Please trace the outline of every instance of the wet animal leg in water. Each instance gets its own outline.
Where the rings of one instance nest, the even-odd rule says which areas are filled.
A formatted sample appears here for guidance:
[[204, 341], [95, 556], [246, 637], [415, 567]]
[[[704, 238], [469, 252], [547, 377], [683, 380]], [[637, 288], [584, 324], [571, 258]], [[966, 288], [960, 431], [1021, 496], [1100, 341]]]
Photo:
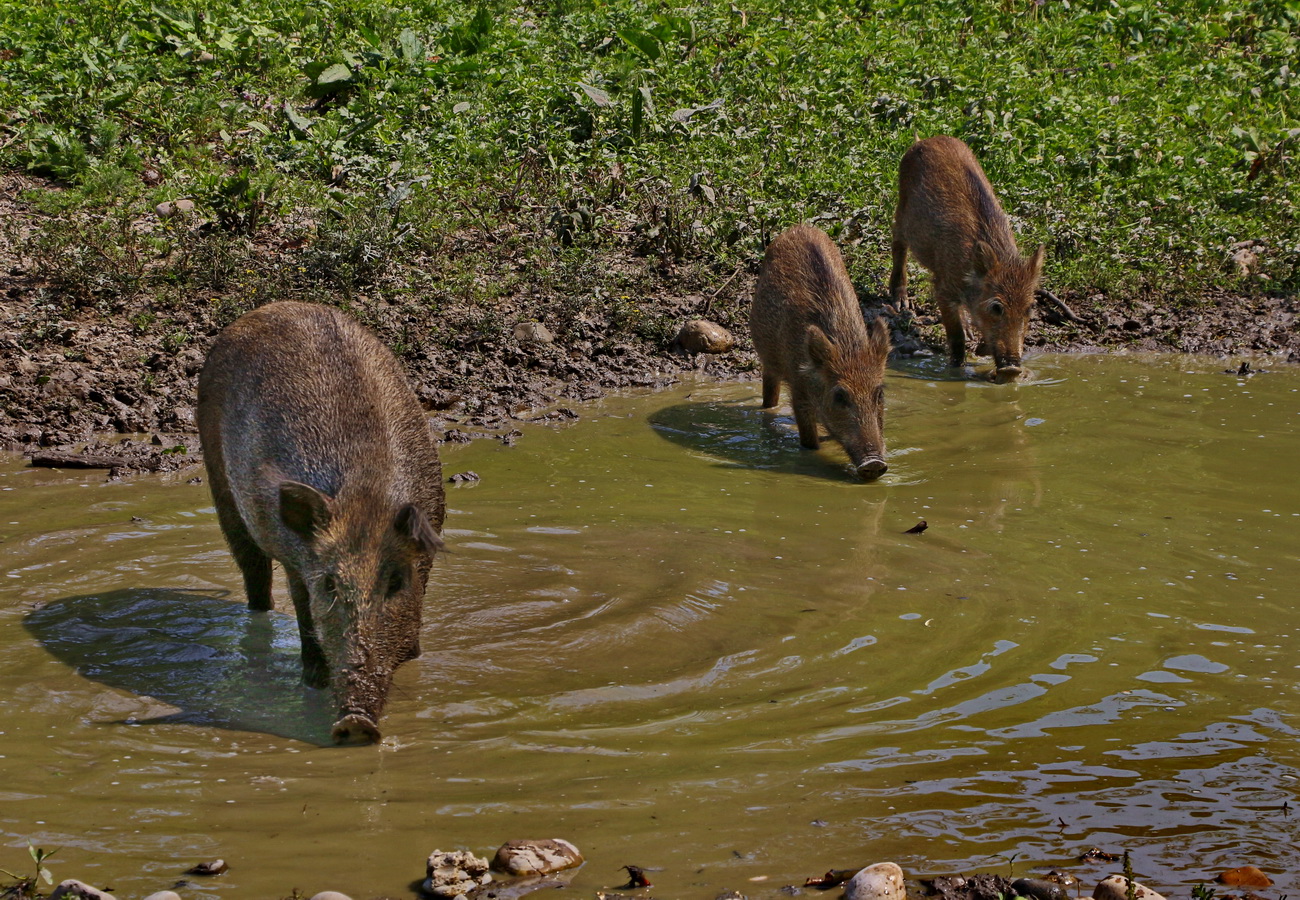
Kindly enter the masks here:
[[304, 581], [297, 573], [286, 569], [287, 578], [299, 625], [304, 683], [313, 688], [323, 688], [328, 686], [329, 678], [328, 665], [315, 635], [309, 601], [309, 593]]

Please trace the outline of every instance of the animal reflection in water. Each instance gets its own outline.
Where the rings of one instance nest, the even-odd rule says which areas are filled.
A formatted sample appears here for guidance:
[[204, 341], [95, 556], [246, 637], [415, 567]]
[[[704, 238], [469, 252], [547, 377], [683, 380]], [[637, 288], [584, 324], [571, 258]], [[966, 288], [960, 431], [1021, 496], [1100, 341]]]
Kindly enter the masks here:
[[801, 452], [794, 421], [790, 416], [758, 409], [751, 398], [733, 401], [713, 400], [675, 404], [656, 411], [647, 418], [651, 427], [661, 438], [736, 467], [777, 470], [819, 478], [841, 481], [853, 476], [853, 468], [849, 460], [841, 454], [837, 461], [835, 447], [817, 455]]
[[122, 589], [55, 600], [26, 615], [24, 625], [50, 653], [89, 679], [140, 696], [140, 714], [118, 722], [124, 724], [179, 723], [266, 733], [312, 743], [328, 744], [333, 712], [329, 696], [301, 685], [297, 624], [293, 617], [277, 613], [252, 614], [224, 597], [225, 592], [187, 592], [159, 589]]

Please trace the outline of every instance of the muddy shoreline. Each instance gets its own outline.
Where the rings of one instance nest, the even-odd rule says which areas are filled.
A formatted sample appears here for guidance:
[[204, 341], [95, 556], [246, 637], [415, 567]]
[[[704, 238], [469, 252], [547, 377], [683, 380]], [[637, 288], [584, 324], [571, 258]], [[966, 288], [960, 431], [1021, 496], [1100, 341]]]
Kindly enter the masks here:
[[[436, 304], [412, 291], [394, 293], [389, 283], [343, 298], [308, 286], [293, 298], [337, 303], [379, 334], [402, 361], [436, 431], [446, 442], [489, 436], [510, 443], [519, 424], [575, 418], [569, 405], [624, 388], [663, 388], [686, 375], [720, 379], [755, 378], [757, 364], [746, 325], [758, 260], [721, 275], [704, 260], [683, 267], [609, 248], [593, 248], [600, 272], [638, 294], [616, 298], [584, 283], [545, 290], [526, 285], [493, 300], [492, 308], [442, 297]], [[263, 301], [256, 296], [208, 296], [186, 300], [141, 294], [95, 300], [12, 245], [0, 248], [0, 448], [23, 453], [46, 465], [75, 464], [74, 457], [119, 463], [112, 472], [171, 471], [198, 461], [193, 408], [197, 376], [215, 334], [239, 314]], [[1109, 352], [1118, 350], [1205, 353], [1258, 368], [1300, 361], [1300, 301], [1243, 281], [1243, 294], [1120, 300], [1054, 283], [1051, 287], [1087, 322], [1082, 327], [1054, 317], [1054, 310], [1036, 311], [1025, 351]], [[924, 277], [912, 289], [920, 310], [915, 316], [891, 314], [884, 284], [852, 272], [865, 315], [886, 314], [890, 320], [895, 359], [943, 353], [943, 333]], [[736, 336], [735, 348], [720, 355], [688, 353], [672, 339], [682, 324], [699, 317], [716, 322]], [[44, 222], [20, 197], [33, 180], [11, 176], [0, 181], [0, 213], [19, 223], [9, 234], [37, 232]], [[298, 249], [267, 234], [252, 251], [271, 269], [293, 266]]]

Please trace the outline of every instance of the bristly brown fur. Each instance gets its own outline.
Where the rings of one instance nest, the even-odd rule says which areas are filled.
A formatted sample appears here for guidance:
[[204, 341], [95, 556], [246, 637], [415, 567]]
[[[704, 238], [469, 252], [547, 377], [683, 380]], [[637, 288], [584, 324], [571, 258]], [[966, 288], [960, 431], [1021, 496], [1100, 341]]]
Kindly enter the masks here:
[[885, 472], [883, 375], [890, 347], [887, 327], [879, 317], [867, 327], [838, 248], [819, 228], [797, 224], [774, 239], [767, 249], [755, 291], [750, 322], [752, 338], [762, 365], [763, 407], [776, 406], [782, 382], [790, 385], [793, 407], [802, 445], [813, 450], [819, 446], [818, 421], [842, 444], [862, 477], [872, 479]]
[[[418, 655], [423, 596], [444, 515], [444, 496], [437, 450], [423, 412], [395, 358], [375, 337], [340, 311], [316, 304], [274, 303], [245, 315], [220, 334], [212, 348], [199, 379], [198, 425], [220, 524], [244, 577], [250, 608], [271, 609], [271, 559], [282, 562], [299, 622], [305, 682], [332, 688], [341, 720], [365, 723], [364, 736], [374, 738], [395, 668]], [[336, 739], [352, 735], [350, 727], [336, 728]]]
[[907, 251], [933, 273], [933, 292], [948, 339], [950, 365], [964, 366], [966, 350], [963, 311], [980, 333], [1001, 375], [1014, 378], [1020, 371], [1025, 333], [1041, 275], [1044, 251], [1041, 245], [1029, 259], [1021, 256], [1007, 218], [980, 165], [966, 145], [953, 137], [937, 136], [916, 142], [902, 157], [899, 176], [899, 199], [893, 226], [893, 267], [889, 289], [896, 307], [911, 308], [907, 295]]

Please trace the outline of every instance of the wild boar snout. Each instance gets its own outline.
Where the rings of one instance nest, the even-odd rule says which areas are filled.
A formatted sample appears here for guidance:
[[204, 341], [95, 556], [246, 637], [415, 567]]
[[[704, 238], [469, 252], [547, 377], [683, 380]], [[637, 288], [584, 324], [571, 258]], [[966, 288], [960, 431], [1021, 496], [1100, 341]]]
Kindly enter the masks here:
[[857, 474], [865, 481], [873, 481], [887, 472], [888, 466], [886, 462], [880, 458], [870, 458], [857, 467]]
[[332, 727], [331, 734], [333, 741], [337, 744], [354, 744], [377, 743], [382, 736], [376, 724], [368, 717], [358, 714], [349, 714], [338, 720]]

